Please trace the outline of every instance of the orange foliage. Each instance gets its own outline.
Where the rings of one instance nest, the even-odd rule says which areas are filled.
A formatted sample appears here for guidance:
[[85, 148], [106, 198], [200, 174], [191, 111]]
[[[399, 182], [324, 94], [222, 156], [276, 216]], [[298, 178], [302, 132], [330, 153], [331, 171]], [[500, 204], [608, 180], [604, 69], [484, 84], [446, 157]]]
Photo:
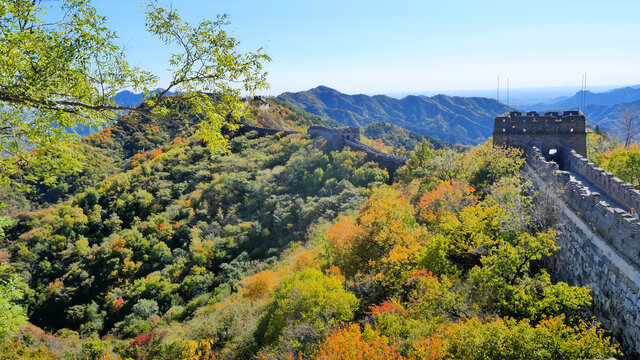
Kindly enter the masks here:
[[342, 282], [346, 281], [345, 280], [345, 278], [340, 269], [340, 268], [334, 265], [332, 265], [324, 271], [329, 276], [333, 276], [338, 278]]
[[272, 271], [268, 270], [265, 270], [254, 275], [248, 278], [247, 279], [244, 285], [243, 297], [248, 298], [251, 300], [259, 300], [269, 295], [278, 283], [279, 279], [278, 275]]
[[292, 261], [292, 268], [297, 271], [312, 267], [316, 267], [320, 265], [320, 260], [316, 256], [318, 251], [314, 250], [304, 250], [297, 253], [294, 257]]
[[181, 144], [183, 142], [183, 138], [181, 137], [177, 137], [173, 140], [173, 144]]
[[406, 359], [399, 352], [399, 344], [374, 330], [367, 324], [362, 332], [358, 324], [351, 324], [344, 328], [335, 330], [325, 339], [320, 348], [314, 355], [314, 360], [401, 360]]
[[436, 189], [430, 192], [423, 194], [419, 206], [421, 218], [428, 223], [433, 223], [438, 221], [445, 214], [458, 212], [468, 205], [475, 203], [477, 199], [473, 193], [474, 189], [455, 179], [454, 180], [442, 182]]
[[160, 149], [155, 149], [153, 153], [152, 154], [152, 158], [154, 159], [161, 155], [164, 152]]
[[425, 360], [437, 360], [444, 359], [447, 353], [448, 348], [451, 343], [453, 335], [452, 326], [448, 324], [440, 326], [439, 331], [426, 338], [422, 339], [414, 344], [410, 352], [411, 358]]
[[423, 236], [422, 230], [418, 225], [414, 217], [415, 210], [406, 198], [393, 188], [382, 188], [376, 190], [363, 206], [357, 218], [343, 217], [327, 231], [328, 242], [333, 249], [334, 260], [345, 274], [349, 276], [361, 271], [370, 269], [375, 271], [377, 277], [385, 277], [388, 272], [393, 278], [408, 270], [407, 266], [415, 261]]

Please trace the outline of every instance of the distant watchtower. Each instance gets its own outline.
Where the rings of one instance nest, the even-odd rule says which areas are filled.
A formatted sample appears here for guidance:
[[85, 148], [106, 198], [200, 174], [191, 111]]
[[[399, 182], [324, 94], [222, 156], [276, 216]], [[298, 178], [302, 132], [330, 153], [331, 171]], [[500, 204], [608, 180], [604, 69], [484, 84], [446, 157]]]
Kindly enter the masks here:
[[586, 158], [586, 119], [581, 111], [564, 111], [561, 115], [557, 112], [545, 112], [543, 116], [534, 111], [527, 112], [524, 116], [521, 112], [512, 111], [503, 114], [495, 118], [493, 137], [494, 145], [514, 147], [525, 149], [535, 146], [539, 148], [546, 157], [557, 158], [561, 161], [562, 151], [565, 148], [573, 149]]

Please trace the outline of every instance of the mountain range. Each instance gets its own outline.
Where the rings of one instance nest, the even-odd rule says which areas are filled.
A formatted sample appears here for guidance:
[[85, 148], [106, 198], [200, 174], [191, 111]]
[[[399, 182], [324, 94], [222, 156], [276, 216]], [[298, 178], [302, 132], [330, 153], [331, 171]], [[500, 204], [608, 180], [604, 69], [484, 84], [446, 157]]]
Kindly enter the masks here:
[[468, 145], [481, 143], [491, 135], [495, 116], [514, 109], [493, 99], [477, 97], [452, 97], [444, 95], [438, 95], [431, 97], [407, 96], [401, 99], [397, 99], [382, 95], [370, 96], [361, 94], [357, 95], [348, 95], [325, 86], [319, 86], [308, 91], [296, 92], [286, 92], [278, 96], [279, 99], [290, 103], [308, 112], [336, 120], [345, 125], [363, 127], [372, 122], [386, 122], [425, 135], [432, 136], [444, 141]]
[[[605, 92], [597, 93], [587, 91], [583, 92], [586, 97], [585, 102], [588, 105], [596, 105], [607, 106], [636, 101], [640, 99], [640, 86], [626, 87], [613, 89]], [[531, 105], [520, 106], [525, 110], [546, 110], [551, 109], [556, 110], [560, 110], [579, 107], [582, 103], [583, 91], [579, 91], [569, 98], [568, 96], [556, 98], [547, 102], [543, 102]]]

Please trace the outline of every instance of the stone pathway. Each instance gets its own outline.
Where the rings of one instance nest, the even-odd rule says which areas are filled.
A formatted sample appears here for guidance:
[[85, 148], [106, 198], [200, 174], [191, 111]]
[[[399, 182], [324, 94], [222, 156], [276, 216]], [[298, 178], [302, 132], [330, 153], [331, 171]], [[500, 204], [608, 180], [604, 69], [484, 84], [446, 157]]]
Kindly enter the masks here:
[[611, 206], [614, 210], [618, 210], [626, 212], [630, 212], [630, 209], [622, 205], [609, 196], [588, 180], [579, 174], [572, 171], [569, 171], [572, 180], [576, 180], [581, 182], [587, 190], [591, 193], [596, 192], [600, 194], [601, 201], [607, 203], [607, 205]]

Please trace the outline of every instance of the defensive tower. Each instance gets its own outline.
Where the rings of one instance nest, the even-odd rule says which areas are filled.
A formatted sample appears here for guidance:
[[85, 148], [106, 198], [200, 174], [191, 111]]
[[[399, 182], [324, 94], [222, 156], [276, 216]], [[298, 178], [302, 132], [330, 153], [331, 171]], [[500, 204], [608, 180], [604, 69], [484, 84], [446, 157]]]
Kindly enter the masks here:
[[546, 112], [542, 114], [532, 111], [525, 113], [512, 111], [502, 114], [495, 118], [493, 137], [494, 145], [522, 148], [526, 150], [534, 146], [540, 149], [545, 158], [554, 160], [560, 165], [563, 155], [563, 149], [572, 149], [586, 158], [586, 120], [584, 114], [580, 111], [565, 111], [561, 114], [555, 111]]

